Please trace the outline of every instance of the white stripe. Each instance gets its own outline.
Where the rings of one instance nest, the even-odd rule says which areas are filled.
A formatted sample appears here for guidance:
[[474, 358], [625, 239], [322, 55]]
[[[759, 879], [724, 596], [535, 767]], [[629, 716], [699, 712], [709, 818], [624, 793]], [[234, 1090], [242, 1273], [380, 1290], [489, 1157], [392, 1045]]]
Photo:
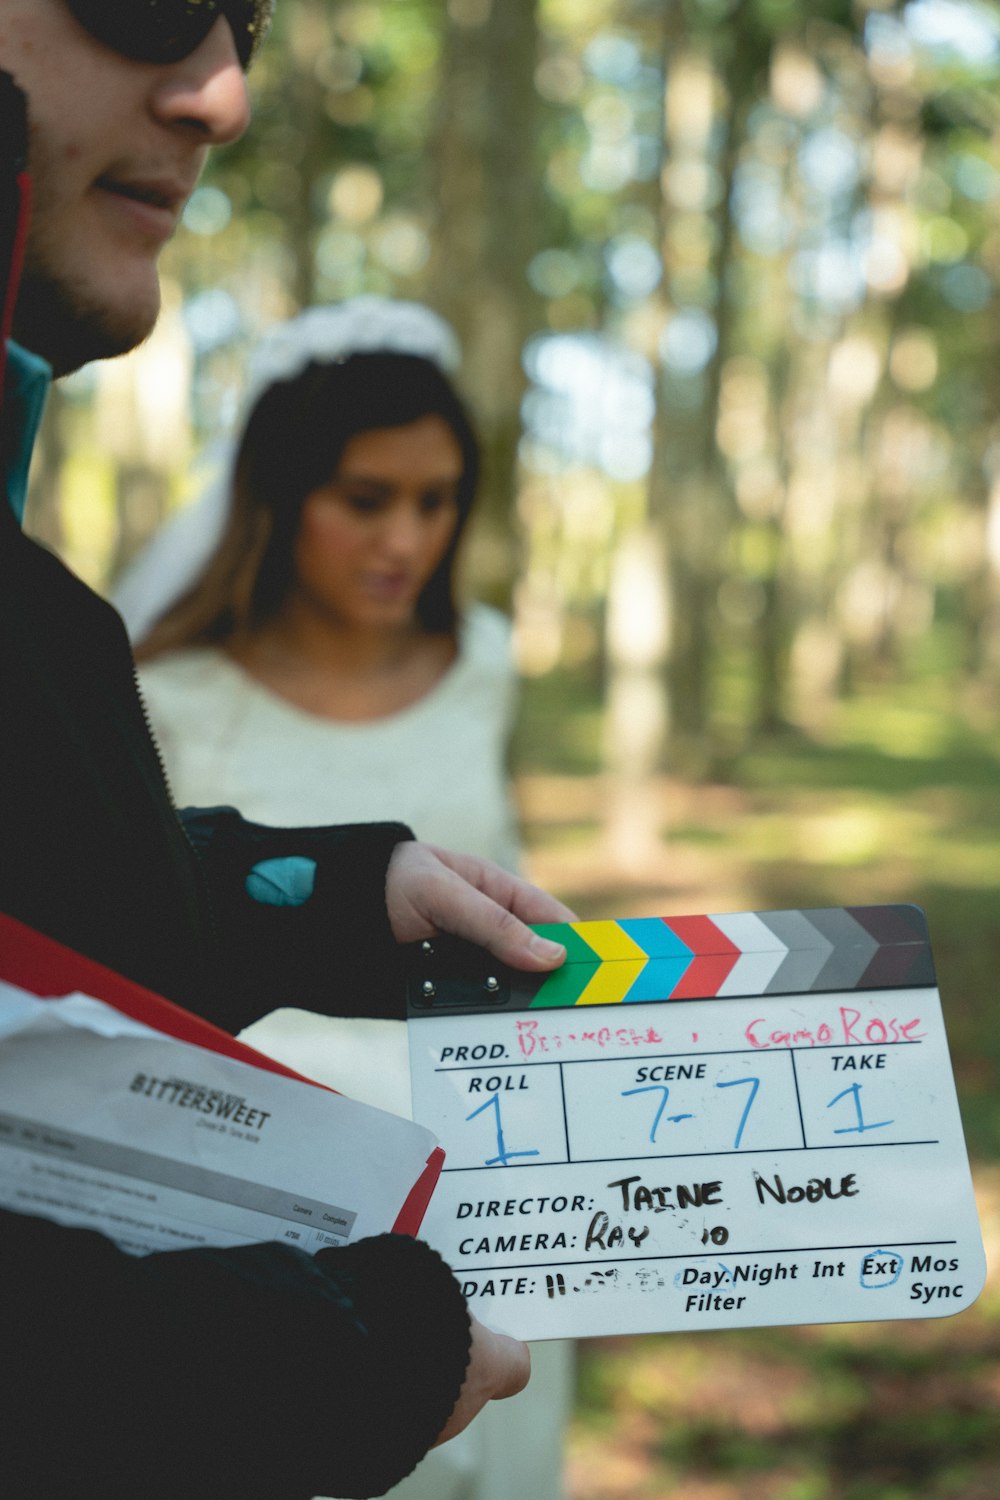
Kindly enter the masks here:
[[760, 919], [755, 913], [732, 913], [721, 915], [712, 915], [711, 920], [743, 954], [778, 951], [783, 955], [788, 951], [786, 945]]
[[767, 952], [754, 952], [743, 954], [716, 993], [720, 997], [731, 995], [761, 995], [787, 956], [787, 949], [782, 945], [777, 949]]

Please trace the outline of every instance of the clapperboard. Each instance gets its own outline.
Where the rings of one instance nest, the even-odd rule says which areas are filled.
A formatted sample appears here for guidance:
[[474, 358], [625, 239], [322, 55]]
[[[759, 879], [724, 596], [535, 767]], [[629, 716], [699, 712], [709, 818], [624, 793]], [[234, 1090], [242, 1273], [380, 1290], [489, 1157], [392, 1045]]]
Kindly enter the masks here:
[[436, 1132], [447, 1154], [444, 1171], [422, 1231], [451, 1264], [476, 1315], [497, 1329], [525, 1338], [944, 1316], [968, 1308], [985, 1281], [985, 1260], [924, 914], [911, 905], [561, 923], [536, 929], [566, 944], [568, 961], [550, 975], [530, 975], [505, 969], [481, 950], [444, 938], [416, 946], [407, 989], [414, 1117]]

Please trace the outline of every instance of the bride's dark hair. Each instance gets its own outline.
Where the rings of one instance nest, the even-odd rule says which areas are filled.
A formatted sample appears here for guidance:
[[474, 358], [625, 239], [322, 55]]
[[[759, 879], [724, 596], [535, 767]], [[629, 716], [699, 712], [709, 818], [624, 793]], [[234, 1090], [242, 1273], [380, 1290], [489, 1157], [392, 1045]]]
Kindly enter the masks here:
[[454, 565], [457, 550], [474, 498], [479, 476], [479, 447], [464, 405], [441, 368], [425, 357], [395, 352], [361, 352], [334, 362], [311, 362], [295, 377], [274, 383], [259, 397], [248, 418], [238, 447], [228, 519], [220, 541], [196, 580], [150, 629], [135, 651], [138, 659], [147, 660], [166, 651], [201, 644], [217, 644], [263, 623], [280, 608], [294, 580], [293, 550], [305, 498], [336, 476], [345, 447], [352, 438], [369, 431], [406, 426], [426, 416], [441, 416], [457, 439], [463, 462], [457, 495], [458, 519], [449, 546], [417, 602], [417, 618], [431, 632], [453, 632], [455, 625]]

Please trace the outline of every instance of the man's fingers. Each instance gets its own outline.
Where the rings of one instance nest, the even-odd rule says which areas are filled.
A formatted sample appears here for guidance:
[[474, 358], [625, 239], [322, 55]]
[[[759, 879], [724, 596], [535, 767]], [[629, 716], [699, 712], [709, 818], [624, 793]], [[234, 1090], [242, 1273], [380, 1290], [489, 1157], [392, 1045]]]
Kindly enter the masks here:
[[[563, 944], [531, 931], [526, 924], [559, 924], [576, 920], [573, 911], [551, 895], [489, 862], [434, 847], [433, 852], [456, 876], [456, 883], [448, 883], [442, 892], [448, 904], [438, 922], [442, 929], [486, 948], [502, 961], [514, 967], [532, 970], [550, 969], [563, 961], [566, 951]], [[471, 899], [470, 885], [480, 899]]]
[[490, 881], [485, 893], [509, 910], [523, 922], [533, 924], [552, 924], [576, 921], [576, 914], [568, 907], [546, 892], [522, 879], [510, 875], [511, 886], [502, 885], [499, 890], [494, 888]]
[[479, 1342], [487, 1344], [490, 1350], [494, 1373], [491, 1399], [505, 1399], [517, 1394], [526, 1387], [530, 1376], [530, 1351], [525, 1343], [490, 1329], [473, 1319], [474, 1336]]
[[443, 931], [489, 950], [498, 960], [515, 968], [532, 971], [548, 971], [565, 960], [565, 946], [531, 930], [526, 923], [559, 923], [573, 920], [573, 913], [563, 903], [487, 861], [407, 841], [398, 845], [390, 860], [386, 888], [387, 910], [394, 935], [399, 942], [413, 942]]
[[457, 1402], [435, 1445], [446, 1442], [464, 1429], [489, 1400], [507, 1398], [517, 1394], [526, 1387], [530, 1374], [530, 1352], [526, 1344], [491, 1330], [470, 1315], [471, 1339], [469, 1364]]
[[564, 960], [566, 953], [564, 946], [533, 932], [523, 921], [492, 898], [471, 887], [459, 876], [453, 874], [447, 881], [442, 881], [437, 891], [433, 919], [437, 928], [485, 948], [503, 963], [522, 970], [541, 971], [553, 968]]

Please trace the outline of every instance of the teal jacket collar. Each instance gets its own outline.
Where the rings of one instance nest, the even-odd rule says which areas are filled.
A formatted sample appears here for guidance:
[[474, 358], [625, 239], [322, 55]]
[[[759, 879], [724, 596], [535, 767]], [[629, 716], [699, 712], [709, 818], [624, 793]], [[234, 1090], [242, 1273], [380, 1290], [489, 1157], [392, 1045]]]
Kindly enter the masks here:
[[9, 339], [7, 347], [7, 361], [2, 410], [0, 414], [0, 460], [7, 499], [18, 520], [23, 520], [31, 457], [52, 376], [51, 367], [43, 360]]

